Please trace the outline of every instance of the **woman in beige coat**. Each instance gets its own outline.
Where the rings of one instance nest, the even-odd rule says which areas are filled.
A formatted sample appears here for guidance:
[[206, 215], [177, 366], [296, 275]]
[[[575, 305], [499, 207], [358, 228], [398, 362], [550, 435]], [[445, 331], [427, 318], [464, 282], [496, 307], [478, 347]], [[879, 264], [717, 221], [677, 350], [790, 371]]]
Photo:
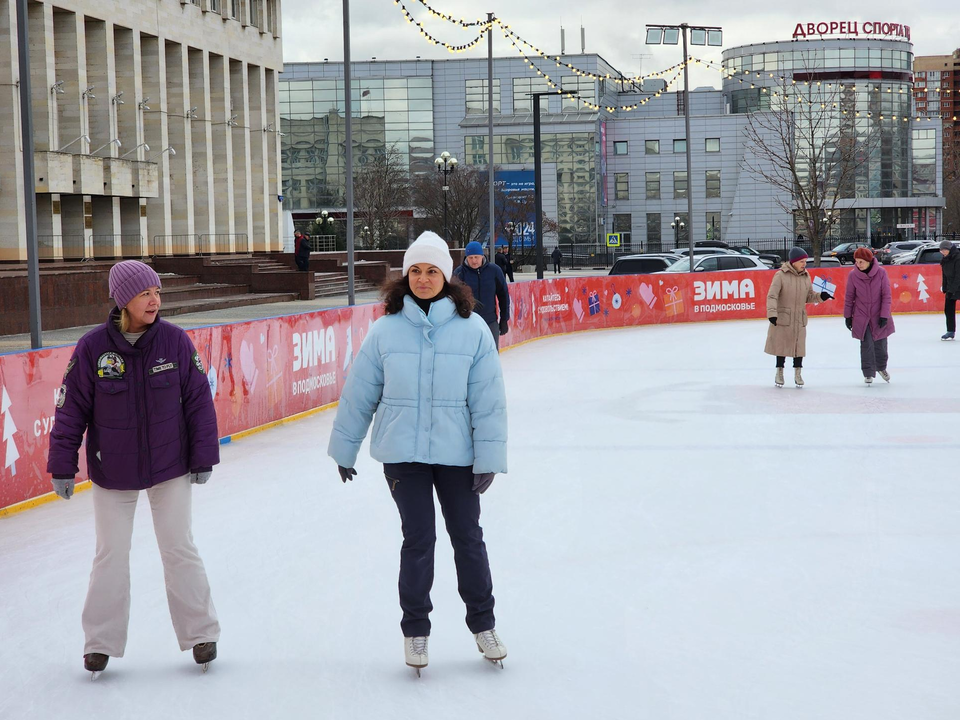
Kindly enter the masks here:
[[827, 292], [817, 293], [812, 289], [812, 280], [806, 270], [807, 253], [799, 247], [793, 247], [789, 253], [788, 259], [774, 277], [766, 298], [766, 313], [770, 323], [764, 352], [776, 356], [776, 369], [775, 383], [777, 387], [783, 387], [785, 358], [792, 357], [797, 388], [804, 385], [801, 372], [805, 348], [807, 317], [805, 305], [809, 303], [818, 303], [832, 298]]

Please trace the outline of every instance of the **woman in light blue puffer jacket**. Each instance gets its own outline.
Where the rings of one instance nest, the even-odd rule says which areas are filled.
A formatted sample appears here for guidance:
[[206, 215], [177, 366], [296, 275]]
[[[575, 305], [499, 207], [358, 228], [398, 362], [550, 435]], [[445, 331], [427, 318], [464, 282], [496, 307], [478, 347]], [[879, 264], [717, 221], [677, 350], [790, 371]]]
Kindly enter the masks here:
[[501, 661], [507, 654], [494, 629], [492, 582], [479, 516], [479, 495], [489, 487], [495, 474], [506, 472], [506, 399], [498, 352], [489, 329], [479, 316], [472, 314], [473, 297], [463, 284], [451, 281], [453, 262], [446, 243], [433, 232], [424, 232], [404, 253], [403, 277], [384, 288], [386, 315], [376, 322], [360, 348], [343, 391], [328, 448], [344, 482], [357, 474], [353, 466], [372, 419], [376, 414], [370, 448], [371, 456], [384, 464], [384, 472], [401, 517], [403, 535], [399, 587], [406, 663], [419, 671], [427, 665], [435, 541], [435, 488], [455, 553], [459, 592], [467, 607], [466, 620], [480, 650], [490, 661]]

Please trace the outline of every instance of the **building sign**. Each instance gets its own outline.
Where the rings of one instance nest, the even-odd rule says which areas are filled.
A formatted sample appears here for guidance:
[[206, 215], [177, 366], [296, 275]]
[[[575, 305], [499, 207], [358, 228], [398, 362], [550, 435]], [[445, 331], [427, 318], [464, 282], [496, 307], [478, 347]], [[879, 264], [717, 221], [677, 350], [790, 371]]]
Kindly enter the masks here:
[[902, 38], [908, 41], [911, 39], [911, 30], [909, 26], [898, 23], [878, 22], [840, 21], [829, 21], [831, 22], [803, 23], [797, 23], [793, 35], [793, 39], [827, 35], [836, 35], [855, 36], [866, 35]]
[[[495, 198], [495, 211], [498, 224], [504, 225], [508, 222], [513, 222], [512, 242], [513, 246], [532, 247], [535, 243], [535, 172], [531, 170], [496, 170], [494, 183], [496, 191]], [[510, 245], [506, 228], [501, 226], [497, 228], [497, 245]]]

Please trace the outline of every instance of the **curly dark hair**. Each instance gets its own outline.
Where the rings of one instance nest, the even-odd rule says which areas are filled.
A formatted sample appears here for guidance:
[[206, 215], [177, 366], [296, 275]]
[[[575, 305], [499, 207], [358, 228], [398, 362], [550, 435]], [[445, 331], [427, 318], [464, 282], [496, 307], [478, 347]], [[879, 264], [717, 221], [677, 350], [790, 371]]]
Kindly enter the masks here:
[[[448, 297], [453, 301], [456, 307], [457, 314], [464, 318], [468, 318], [473, 310], [475, 303], [472, 293], [468, 287], [458, 280], [454, 279], [445, 283], [437, 298]], [[402, 311], [405, 295], [412, 295], [409, 284], [408, 275], [386, 283], [383, 287], [382, 295], [385, 314], [390, 315], [397, 314]]]

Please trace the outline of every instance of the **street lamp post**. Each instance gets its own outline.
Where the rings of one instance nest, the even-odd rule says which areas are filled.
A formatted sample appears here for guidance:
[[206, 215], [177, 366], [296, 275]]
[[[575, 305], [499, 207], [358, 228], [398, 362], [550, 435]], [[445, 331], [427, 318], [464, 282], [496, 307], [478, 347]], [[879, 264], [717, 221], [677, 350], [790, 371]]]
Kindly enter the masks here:
[[449, 174], [455, 171], [458, 162], [456, 158], [451, 156], [449, 152], [445, 151], [434, 161], [438, 171], [443, 176], [443, 185], [442, 185], [444, 209], [444, 225], [443, 230], [444, 240], [448, 240], [448, 219], [447, 196], [449, 189], [447, 178]]
[[[670, 225], [671, 229], [673, 229], [675, 234], [675, 249], [679, 246], [680, 231], [686, 228], [685, 223], [681, 221], [680, 216], [675, 216], [674, 220]], [[688, 250], [689, 254], [690, 268], [691, 273], [694, 269], [693, 260], [694, 256], [693, 252], [692, 243]]]
[[[324, 210], [314, 219], [320, 233], [322, 234], [325, 230], [332, 231], [335, 220], [332, 216], [331, 218], [327, 210]], [[336, 241], [333, 249], [336, 250]]]
[[[690, 43], [696, 45], [722, 46], [722, 27], [692, 26], [686, 23], [676, 25], [647, 25], [646, 44], [651, 45], [667, 44], [674, 45], [678, 44], [679, 36], [682, 35], [684, 85], [683, 98], [686, 140], [687, 197], [688, 201], [687, 224], [689, 225], [688, 240], [691, 271], [693, 267], [694, 227], [692, 157], [692, 146], [690, 112], [689, 79], [688, 30], [691, 34]], [[679, 218], [675, 222], [679, 224]]]

